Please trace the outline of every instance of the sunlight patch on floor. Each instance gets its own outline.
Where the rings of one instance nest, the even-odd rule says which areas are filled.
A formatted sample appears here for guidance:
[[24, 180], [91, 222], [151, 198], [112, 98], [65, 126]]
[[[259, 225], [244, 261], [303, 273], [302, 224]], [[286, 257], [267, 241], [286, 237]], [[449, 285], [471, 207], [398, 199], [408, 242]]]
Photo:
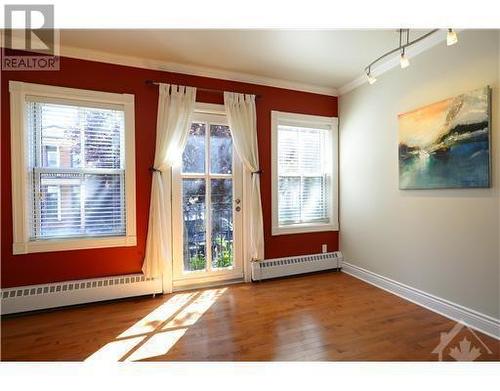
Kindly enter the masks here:
[[140, 335], [152, 332], [159, 326], [172, 317], [195, 296], [196, 293], [188, 293], [184, 294], [177, 294], [171, 298], [166, 302], [122, 333], [117, 338], [125, 338], [137, 335]]
[[146, 338], [146, 336], [138, 337], [115, 341], [111, 342], [107, 344], [87, 358], [85, 361], [118, 361], [132, 349], [136, 346], [142, 341]]
[[227, 288], [205, 291], [192, 303], [181, 311], [172, 319], [161, 328], [164, 330], [179, 327], [187, 327], [195, 324], [199, 319], [211, 306]]
[[217, 300], [228, 288], [220, 288], [196, 292], [176, 294], [153, 311], [116, 337], [115, 341], [110, 342], [88, 357], [85, 361], [137, 361], [167, 354], [171, 349]]
[[124, 360], [127, 361], [136, 361], [154, 357], [167, 354], [174, 345], [183, 337], [187, 330], [186, 328], [169, 331], [161, 332], [153, 335], [146, 343], [142, 345]]

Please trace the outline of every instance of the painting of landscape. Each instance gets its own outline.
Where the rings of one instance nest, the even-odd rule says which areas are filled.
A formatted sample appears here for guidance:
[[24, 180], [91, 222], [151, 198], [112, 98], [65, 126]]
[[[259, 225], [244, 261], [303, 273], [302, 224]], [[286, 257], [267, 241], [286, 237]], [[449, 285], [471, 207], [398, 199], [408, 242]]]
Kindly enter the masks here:
[[474, 188], [490, 187], [490, 90], [488, 86], [421, 108], [411, 112], [399, 115], [399, 179], [400, 189]]

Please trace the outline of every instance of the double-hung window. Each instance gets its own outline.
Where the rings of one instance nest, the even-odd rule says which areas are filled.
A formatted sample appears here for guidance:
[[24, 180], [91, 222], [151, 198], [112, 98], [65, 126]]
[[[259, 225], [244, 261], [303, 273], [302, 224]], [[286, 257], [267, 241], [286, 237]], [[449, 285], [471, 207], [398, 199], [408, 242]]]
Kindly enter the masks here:
[[337, 195], [338, 182], [337, 133], [337, 119], [333, 118], [272, 111], [272, 185], [273, 199], [272, 231], [273, 235], [338, 230]]
[[34, 252], [135, 245], [135, 163], [134, 140], [134, 95], [107, 93], [17, 82], [11, 82], [11, 137], [14, 239], [13, 250], [14, 254]]

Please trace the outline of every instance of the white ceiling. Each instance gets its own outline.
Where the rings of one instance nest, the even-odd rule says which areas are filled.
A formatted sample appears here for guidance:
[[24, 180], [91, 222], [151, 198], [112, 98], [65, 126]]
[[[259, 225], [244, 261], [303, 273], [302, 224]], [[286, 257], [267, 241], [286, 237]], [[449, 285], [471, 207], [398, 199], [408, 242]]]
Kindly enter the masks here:
[[[382, 53], [395, 47], [398, 43], [398, 35], [396, 30], [60, 30], [61, 45], [103, 52], [112, 55], [128, 56], [168, 63], [180, 64], [187, 66], [203, 67], [218, 72], [224, 71], [275, 79], [333, 89], [337, 89], [350, 82], [361, 74], [365, 66]], [[413, 37], [423, 32], [412, 32]]]

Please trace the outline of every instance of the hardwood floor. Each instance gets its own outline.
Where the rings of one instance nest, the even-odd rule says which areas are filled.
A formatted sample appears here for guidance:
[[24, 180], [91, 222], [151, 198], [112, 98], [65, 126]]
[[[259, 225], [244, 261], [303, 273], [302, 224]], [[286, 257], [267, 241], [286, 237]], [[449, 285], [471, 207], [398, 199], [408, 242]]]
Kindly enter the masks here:
[[[41, 313], [2, 318], [1, 352], [3, 361], [102, 360], [118, 361], [161, 360], [236, 360], [438, 360], [438, 355], [432, 352], [440, 341], [440, 334], [452, 330], [455, 322], [361, 281], [343, 273], [330, 272], [251, 284], [242, 284], [167, 295], [154, 298], [148, 297], [74, 307]], [[451, 346], [460, 346], [464, 339], [480, 350], [479, 360], [499, 360], [500, 342], [490, 337], [476, 333], [485, 345], [476, 340], [474, 335], [464, 327], [444, 350], [444, 359], [450, 359]], [[466, 342], [461, 351], [468, 347]]]

